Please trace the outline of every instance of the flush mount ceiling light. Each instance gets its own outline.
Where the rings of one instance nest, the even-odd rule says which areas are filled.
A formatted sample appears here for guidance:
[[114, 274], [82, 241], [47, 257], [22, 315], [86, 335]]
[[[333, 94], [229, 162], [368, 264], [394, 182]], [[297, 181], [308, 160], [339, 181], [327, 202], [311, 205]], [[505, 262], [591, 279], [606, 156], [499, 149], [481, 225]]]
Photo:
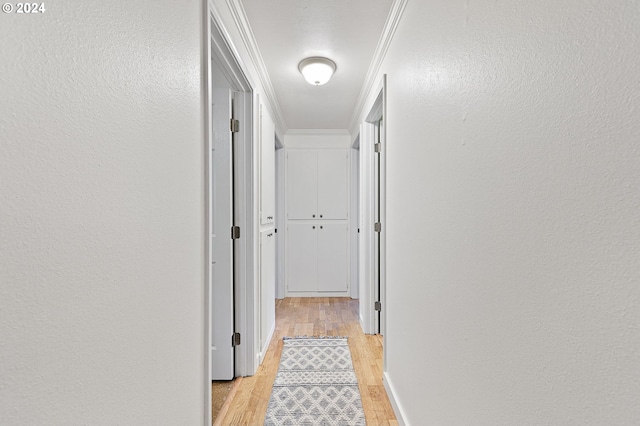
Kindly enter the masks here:
[[315, 85], [322, 85], [328, 82], [336, 69], [336, 64], [329, 59], [322, 57], [310, 57], [301, 61], [298, 68], [308, 83]]

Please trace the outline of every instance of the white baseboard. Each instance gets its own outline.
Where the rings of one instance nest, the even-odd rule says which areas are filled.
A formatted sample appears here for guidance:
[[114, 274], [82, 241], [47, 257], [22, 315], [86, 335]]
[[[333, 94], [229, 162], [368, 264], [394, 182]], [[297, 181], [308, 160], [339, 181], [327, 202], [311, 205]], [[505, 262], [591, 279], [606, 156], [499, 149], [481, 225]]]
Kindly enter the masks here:
[[258, 355], [258, 365], [261, 365], [264, 360], [265, 357], [271, 341], [275, 332], [275, 321], [269, 332], [268, 337], [265, 341], [264, 345], [261, 349], [260, 353]]
[[383, 384], [385, 388], [398, 422], [399, 426], [409, 426], [405, 420], [406, 416], [405, 416], [401, 405], [398, 400], [393, 386], [386, 371], [383, 374]]
[[287, 291], [286, 297], [303, 297], [301, 298], [308, 297], [350, 297], [350, 290], [340, 292], [309, 292], [291, 291]]

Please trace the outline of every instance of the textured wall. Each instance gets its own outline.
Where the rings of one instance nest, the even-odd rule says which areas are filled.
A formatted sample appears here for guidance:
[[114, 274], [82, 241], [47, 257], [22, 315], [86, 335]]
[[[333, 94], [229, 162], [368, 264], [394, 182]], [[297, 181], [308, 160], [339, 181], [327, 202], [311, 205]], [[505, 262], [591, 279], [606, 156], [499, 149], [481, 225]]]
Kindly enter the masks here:
[[101, 2], [71, 1], [46, 3], [46, 13], [38, 15], [1, 14], [0, 19], [0, 313], [0, 422], [5, 425], [44, 424], [120, 424], [201, 424], [205, 412], [203, 311], [204, 263], [203, 139], [201, 82], [202, 4], [198, 1], [167, 2], [106, 0]]
[[430, 1], [409, 1], [382, 70], [388, 74], [388, 333], [386, 339], [388, 378], [411, 425], [631, 425], [640, 419], [640, 204], [640, 60], [638, 53], [640, 10], [637, 1]]

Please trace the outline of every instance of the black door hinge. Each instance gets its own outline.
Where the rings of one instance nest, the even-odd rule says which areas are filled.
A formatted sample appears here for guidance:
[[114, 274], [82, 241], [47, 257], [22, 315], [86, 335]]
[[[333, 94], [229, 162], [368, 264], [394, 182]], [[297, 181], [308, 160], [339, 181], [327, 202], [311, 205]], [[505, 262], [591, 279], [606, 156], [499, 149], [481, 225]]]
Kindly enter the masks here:
[[232, 226], [231, 231], [231, 239], [235, 240], [240, 238], [240, 227], [238, 226]]
[[235, 347], [240, 345], [241, 343], [241, 337], [240, 333], [237, 332], [232, 335], [232, 347]]

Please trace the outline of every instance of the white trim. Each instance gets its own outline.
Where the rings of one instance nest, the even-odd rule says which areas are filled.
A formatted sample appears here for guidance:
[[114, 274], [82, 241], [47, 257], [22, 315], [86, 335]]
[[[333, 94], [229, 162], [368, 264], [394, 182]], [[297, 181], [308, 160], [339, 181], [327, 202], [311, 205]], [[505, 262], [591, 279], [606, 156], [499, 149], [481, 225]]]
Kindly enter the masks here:
[[406, 416], [398, 399], [397, 400], [395, 389], [391, 381], [387, 372], [383, 372], [383, 384], [387, 393], [387, 395], [394, 411], [397, 421], [400, 426], [410, 426], [406, 420]]
[[271, 114], [276, 126], [277, 133], [283, 135], [287, 128], [286, 123], [275, 92], [268, 74], [267, 69], [250, 26], [245, 10], [239, 0], [225, 0], [228, 6], [235, 23], [252, 62], [255, 67], [266, 96], [271, 107]]
[[345, 129], [288, 129], [285, 134], [288, 135], [304, 135], [313, 134], [346, 135], [350, 135], [349, 131]]
[[270, 344], [273, 336], [275, 332], [275, 326], [276, 328], [275, 320], [268, 334], [268, 336], [265, 340], [263, 347], [262, 347], [260, 352], [257, 357], [258, 364], [261, 365], [265, 358]]
[[[383, 73], [382, 80], [382, 109], [381, 113], [383, 118], [381, 136], [381, 153], [380, 151], [381, 161], [380, 171], [381, 175], [380, 202], [380, 220], [383, 225], [380, 234], [380, 260], [381, 266], [380, 268], [381, 292], [380, 298], [382, 303], [381, 322], [380, 328], [382, 335], [387, 336], [387, 315], [388, 311], [387, 296], [386, 273], [386, 242], [387, 218], [386, 214], [387, 196], [387, 150], [388, 146], [387, 131], [388, 124], [387, 103], [387, 75]], [[383, 346], [383, 359], [384, 369], [386, 370], [387, 351], [386, 346]]]
[[[243, 78], [247, 80], [248, 84], [247, 90], [256, 85], [254, 83], [251, 79], [251, 76], [243, 71], [247, 69], [246, 65], [243, 61], [241, 56], [233, 43], [231, 42], [232, 38], [230, 34], [224, 25], [222, 16], [218, 9], [215, 5], [212, 0], [208, 0], [209, 11], [208, 14], [209, 19], [213, 19], [228, 51], [229, 55], [238, 66], [238, 69], [243, 77]], [[211, 51], [210, 47], [206, 53], [209, 55]]]
[[204, 333], [203, 337], [205, 354], [204, 359], [205, 363], [203, 379], [204, 391], [204, 401], [203, 426], [208, 426], [212, 424], [212, 413], [210, 408], [212, 399], [211, 378], [211, 350], [212, 310], [210, 304], [211, 299], [210, 276], [211, 243], [209, 223], [210, 208], [207, 195], [211, 192], [209, 176], [209, 159], [211, 143], [211, 86], [211, 30], [210, 25], [212, 4], [208, 1], [203, 1], [202, 6], [203, 15], [202, 30], [204, 39], [202, 45], [204, 52], [202, 52], [203, 63], [201, 80], [205, 83], [202, 88], [203, 115], [204, 134], [203, 153], [205, 173], [204, 197], [205, 210], [203, 227], [205, 234], [205, 255], [203, 260], [204, 266], [203, 300], [204, 308]]
[[374, 265], [374, 234], [373, 230], [374, 222], [374, 180], [373, 170], [374, 164], [373, 139], [374, 141], [373, 127], [371, 123], [364, 122], [360, 126], [360, 180], [359, 212], [360, 218], [360, 238], [359, 267], [359, 308], [362, 329], [365, 334], [376, 334], [374, 304], [375, 300]]
[[[242, 230], [241, 237], [236, 243], [237, 267], [236, 298], [235, 307], [236, 331], [241, 333], [243, 343], [235, 349], [235, 376], [245, 376], [255, 374], [257, 366], [253, 361], [258, 346], [255, 341], [256, 283], [257, 236], [256, 227], [257, 219], [255, 181], [255, 142], [253, 120], [253, 89], [238, 55], [222, 22], [221, 16], [213, 3], [207, 2], [205, 57], [204, 69], [206, 74], [205, 103], [205, 130], [207, 146], [209, 150], [211, 134], [210, 130], [211, 122], [210, 112], [211, 94], [211, 71], [210, 64], [213, 59], [217, 62], [234, 91], [238, 92], [236, 96], [236, 117], [241, 121], [240, 132], [236, 133], [237, 141], [236, 171], [238, 178], [236, 185], [236, 221]], [[206, 299], [205, 327], [206, 333], [205, 340], [207, 352], [210, 344], [212, 317], [211, 309], [208, 302], [210, 293], [208, 284], [210, 280], [209, 269], [207, 267], [207, 283], [205, 287]], [[206, 367], [207, 392], [208, 398], [205, 407], [210, 407], [210, 354], [209, 363]], [[204, 420], [210, 420], [210, 408], [207, 414]], [[209, 189], [207, 185], [205, 196], [208, 200]], [[209, 249], [207, 249], [207, 263], [209, 258]], [[205, 225], [207, 234], [209, 225]]]
[[[375, 220], [375, 154], [373, 145], [375, 139], [373, 123], [383, 118], [383, 127], [384, 133], [381, 133], [380, 172], [380, 220], [382, 227], [380, 234], [380, 299], [382, 306], [380, 325], [380, 333], [386, 335], [386, 183], [386, 131], [387, 127], [386, 104], [386, 73], [378, 83], [374, 98], [368, 107], [366, 119], [360, 126], [359, 140], [360, 148], [360, 189], [359, 202], [361, 251], [359, 260], [361, 264], [359, 281], [361, 325], [365, 334], [375, 334], [377, 330], [376, 312], [374, 308], [376, 297], [375, 240], [374, 224]], [[383, 359], [386, 364], [386, 345], [383, 345], [384, 354]]]
[[285, 283], [285, 228], [286, 230], [285, 216], [285, 151], [284, 147], [276, 150], [276, 217], [276, 245], [276, 267], [277, 271], [276, 276], [276, 299], [282, 299], [286, 296]]
[[[359, 236], [358, 232], [359, 224], [359, 199], [358, 195], [359, 191], [359, 168], [360, 158], [358, 149], [351, 148], [349, 151], [349, 231], [350, 256], [349, 269], [350, 297], [353, 299], [359, 299], [359, 287], [358, 283], [359, 269], [359, 249], [358, 245]], [[355, 140], [359, 141], [359, 137]]]
[[311, 297], [350, 297], [350, 290], [340, 292], [304, 292], [288, 291], [285, 297], [296, 297], [300, 298]]
[[406, 4], [408, 0], [394, 0], [383, 30], [379, 40], [361, 89], [360, 93], [357, 99], [352, 117], [350, 121], [349, 130], [351, 135], [357, 135], [360, 122], [363, 111], [367, 111], [364, 107], [380, 69], [405, 8]]

